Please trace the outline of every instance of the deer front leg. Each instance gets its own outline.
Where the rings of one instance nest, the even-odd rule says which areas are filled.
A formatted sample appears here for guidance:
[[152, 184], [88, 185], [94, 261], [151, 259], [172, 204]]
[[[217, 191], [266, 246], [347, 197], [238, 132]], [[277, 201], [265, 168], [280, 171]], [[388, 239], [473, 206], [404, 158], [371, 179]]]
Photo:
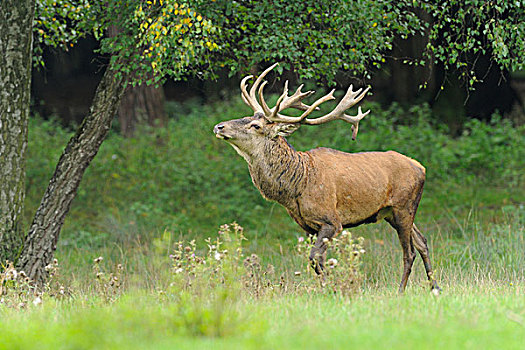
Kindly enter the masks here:
[[342, 230], [342, 225], [324, 224], [319, 230], [317, 235], [317, 239], [314, 245], [311, 250], [310, 256], [309, 258], [312, 266], [317, 274], [319, 275], [323, 273], [326, 256], [327, 244], [329, 240]]

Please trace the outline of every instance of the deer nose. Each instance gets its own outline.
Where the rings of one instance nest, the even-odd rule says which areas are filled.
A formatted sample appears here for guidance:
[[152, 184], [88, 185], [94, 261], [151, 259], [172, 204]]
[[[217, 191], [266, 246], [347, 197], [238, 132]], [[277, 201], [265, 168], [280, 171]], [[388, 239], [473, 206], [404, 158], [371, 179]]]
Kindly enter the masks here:
[[214, 128], [214, 133], [216, 133], [220, 130], [224, 129], [224, 124], [220, 123], [221, 124], [217, 124]]

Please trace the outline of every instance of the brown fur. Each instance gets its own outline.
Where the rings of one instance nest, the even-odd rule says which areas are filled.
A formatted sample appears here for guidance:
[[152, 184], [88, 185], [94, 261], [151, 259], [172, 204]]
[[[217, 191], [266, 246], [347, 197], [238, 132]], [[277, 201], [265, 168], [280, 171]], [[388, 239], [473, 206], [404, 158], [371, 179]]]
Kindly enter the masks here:
[[331, 239], [345, 227], [352, 227], [385, 219], [397, 230], [404, 254], [404, 268], [400, 289], [401, 293], [406, 285], [415, 256], [414, 247], [418, 250], [424, 261], [428, 277], [434, 289], [440, 289], [433, 279], [426, 240], [413, 223], [425, 180], [425, 168], [418, 162], [394, 151], [382, 152], [368, 152], [351, 154], [327, 148], [318, 148], [305, 152], [296, 151], [283, 137], [295, 131], [300, 125], [284, 123], [273, 123], [258, 115], [219, 123], [214, 130], [217, 136], [226, 140], [244, 157], [248, 164], [253, 183], [266, 199], [276, 201], [285, 207], [292, 218], [307, 232], [318, 236], [310, 257], [317, 272], [322, 273], [326, 248], [323, 238]]

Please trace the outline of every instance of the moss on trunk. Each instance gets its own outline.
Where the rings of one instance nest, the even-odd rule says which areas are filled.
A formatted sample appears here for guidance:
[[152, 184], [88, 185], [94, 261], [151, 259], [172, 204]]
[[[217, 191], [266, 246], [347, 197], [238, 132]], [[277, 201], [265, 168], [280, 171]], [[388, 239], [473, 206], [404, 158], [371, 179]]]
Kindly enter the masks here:
[[27, 123], [29, 111], [32, 53], [32, 24], [34, 13], [34, 0], [5, 0], [0, 2], [0, 149], [0, 262], [16, 260], [21, 249], [24, 237], [22, 217], [25, 193], [25, 155], [27, 144]]

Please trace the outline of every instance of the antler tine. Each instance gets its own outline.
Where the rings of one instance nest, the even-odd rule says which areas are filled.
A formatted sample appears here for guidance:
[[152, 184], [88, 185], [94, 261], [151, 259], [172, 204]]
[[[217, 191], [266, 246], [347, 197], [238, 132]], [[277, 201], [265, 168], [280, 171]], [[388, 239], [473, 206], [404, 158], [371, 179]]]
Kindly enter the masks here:
[[247, 89], [246, 82], [254, 76], [252, 75], [248, 75], [241, 80], [240, 86], [241, 92], [241, 96], [244, 102], [254, 110], [254, 112], [260, 111], [259, 110], [259, 106], [256, 100], [251, 99], [250, 95], [248, 94]]
[[[288, 96], [288, 81], [286, 81], [284, 87], [283, 92], [279, 98], [274, 108], [270, 110], [270, 113], [266, 114], [268, 120], [276, 122], [281, 122], [296, 123], [301, 121], [301, 117], [292, 117], [286, 116], [279, 114], [279, 112], [288, 108], [294, 108], [305, 111], [311, 107], [301, 102], [305, 98], [309, 96], [315, 92], [313, 91], [308, 91], [303, 93], [301, 90], [304, 85], [300, 85], [296, 91], [292, 96]], [[264, 99], [262, 95], [262, 89], [259, 89], [259, 97], [263, 105], [263, 108], [266, 108]], [[317, 106], [314, 106], [314, 109], [317, 110]]]
[[353, 86], [351, 85], [343, 98], [333, 111], [326, 115], [315, 119], [305, 119], [303, 124], [314, 125], [318, 125], [337, 119], [343, 120], [352, 124], [352, 139], [355, 140], [358, 130], [358, 122], [371, 112], [369, 110], [363, 114], [361, 107], [358, 108], [358, 113], [356, 116], [352, 116], [344, 114], [345, 110], [353, 106], [362, 100], [370, 89], [368, 86], [363, 92], [362, 89], [353, 92]]
[[257, 89], [259, 85], [266, 75], [278, 65], [278, 63], [275, 63], [260, 74], [258, 78], [255, 81], [250, 90], [250, 92], [249, 94], [251, 99], [252, 99], [257, 103], [256, 95]]
[[[247, 89], [247, 81], [253, 77], [253, 75], [249, 75], [245, 77], [241, 80], [240, 86], [241, 90], [241, 96], [244, 102], [251, 107], [254, 112], [256, 113], [260, 112], [265, 114], [270, 110], [262, 97], [262, 102], [264, 106], [261, 106], [257, 100], [256, 95], [257, 88], [261, 82], [268, 73], [270, 71], [278, 65], [276, 62], [275, 64], [266, 69], [255, 81], [248, 94]], [[258, 95], [262, 96], [262, 92]]]
[[370, 109], [364, 113], [362, 111], [361, 107], [358, 107], [358, 114], [355, 116], [351, 116], [344, 114], [340, 118], [352, 124], [352, 140], [355, 140], [358, 132], [359, 125], [359, 121], [364, 118], [364, 117], [370, 113]]
[[270, 115], [268, 115], [268, 119], [271, 121], [281, 121], [280, 117], [283, 117], [278, 114], [278, 113], [281, 109], [281, 103], [282, 103], [284, 99], [288, 97], [288, 81], [287, 79], [284, 85], [283, 92], [278, 99], [275, 106], [272, 110]]
[[301, 91], [305, 84], [301, 84], [293, 95], [285, 98], [281, 106], [280, 110], [283, 110], [289, 108], [295, 108], [304, 111], [305, 111], [311, 106], [305, 105], [307, 104], [302, 103], [302, 100], [314, 93], [314, 91], [308, 91], [303, 93], [302, 91]]
[[250, 103], [249, 102], [243, 94], [241, 92], [241, 97], [243, 101], [244, 102], [250, 106], [251, 107]]
[[[316, 101], [310, 106], [305, 105], [307, 108], [305, 112], [301, 116], [297, 117], [292, 117], [286, 116], [276, 113], [276, 115], [272, 117], [271, 121], [279, 122], [296, 123], [302, 123], [305, 118], [315, 110], [319, 110], [318, 106], [323, 103], [330, 100], [334, 99], [333, 92], [334, 94], [335, 89], [329, 93]], [[275, 108], [274, 113], [280, 109], [278, 107], [280, 103], [278, 99], [278, 103]], [[310, 95], [314, 91], [310, 91], [302, 94], [306, 94]], [[292, 107], [289, 104], [288, 107]], [[285, 96], [283, 94], [281, 97]]]
[[316, 101], [299, 117], [301, 122], [316, 109], [319, 109], [318, 106], [327, 101], [335, 99], [336, 98], [332, 95], [335, 91], [335, 89], [332, 89], [329, 93]]
[[264, 112], [265, 117], [266, 116], [271, 115], [272, 111], [271, 110], [266, 103], [263, 96], [263, 90], [267, 83], [267, 81], [264, 81], [261, 85], [258, 91], [259, 99], [261, 103], [261, 106]]

